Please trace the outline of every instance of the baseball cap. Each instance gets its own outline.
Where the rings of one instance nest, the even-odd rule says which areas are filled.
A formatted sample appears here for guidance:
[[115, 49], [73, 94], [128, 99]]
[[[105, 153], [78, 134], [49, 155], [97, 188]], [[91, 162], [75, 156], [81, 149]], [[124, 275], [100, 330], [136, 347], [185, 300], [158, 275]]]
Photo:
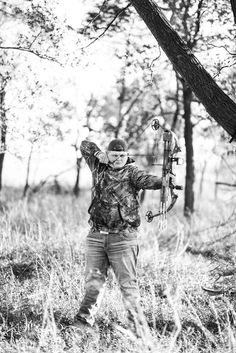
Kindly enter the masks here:
[[118, 139], [114, 139], [109, 143], [108, 147], [108, 151], [122, 151], [126, 152], [128, 147], [127, 146], [126, 142], [124, 140], [120, 139], [116, 138]]

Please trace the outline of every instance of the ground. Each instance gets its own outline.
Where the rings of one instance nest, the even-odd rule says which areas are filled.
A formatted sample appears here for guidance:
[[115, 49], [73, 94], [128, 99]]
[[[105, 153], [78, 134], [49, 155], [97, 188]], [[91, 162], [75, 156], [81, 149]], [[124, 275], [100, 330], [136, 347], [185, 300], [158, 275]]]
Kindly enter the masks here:
[[[89, 201], [89, 194], [84, 192], [76, 198], [69, 194], [56, 195], [46, 192], [35, 195], [29, 200], [22, 200], [16, 190], [7, 189], [2, 196], [1, 205], [1, 242], [0, 265], [1, 300], [0, 315], [1, 328], [0, 351], [5, 353], [20, 352], [24, 353], [37, 352], [57, 353], [64, 352], [144, 352], [148, 350], [142, 343], [134, 341], [126, 332], [126, 319], [119, 290], [112, 272], [109, 273], [105, 296], [97, 318], [98, 336], [95, 331], [81, 334], [72, 330], [71, 325], [82, 298], [84, 282], [83, 276], [85, 259], [84, 241], [88, 231], [87, 216], [87, 208]], [[143, 225], [140, 230], [140, 254], [138, 270], [138, 276], [143, 308], [153, 337], [154, 351], [161, 353], [179, 352], [202, 353], [232, 353], [236, 351], [236, 337], [235, 244], [236, 214], [233, 209], [218, 210], [215, 214], [197, 211], [190, 223], [183, 218], [181, 208], [177, 206], [168, 217], [168, 227], [163, 233], [159, 233], [157, 220], [150, 224], [144, 223], [145, 204], [142, 208]], [[210, 288], [220, 290], [218, 294], [207, 292], [202, 288]]]

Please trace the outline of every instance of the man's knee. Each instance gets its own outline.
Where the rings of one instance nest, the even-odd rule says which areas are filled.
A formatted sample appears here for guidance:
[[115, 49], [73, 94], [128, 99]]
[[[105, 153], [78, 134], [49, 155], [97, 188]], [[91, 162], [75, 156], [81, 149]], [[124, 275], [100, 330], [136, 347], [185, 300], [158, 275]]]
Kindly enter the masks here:
[[120, 281], [120, 286], [121, 290], [124, 300], [137, 302], [136, 301], [140, 298], [138, 284], [136, 279], [132, 279], [134, 280]]
[[94, 295], [99, 294], [99, 293], [101, 289], [104, 285], [106, 278], [104, 274], [102, 274], [100, 270], [96, 268], [92, 269], [90, 269], [87, 274], [86, 277], [85, 287], [86, 291], [93, 292], [94, 292]]
[[135, 308], [136, 311], [136, 308], [140, 308], [140, 298], [139, 293], [136, 292], [131, 295], [128, 295], [124, 296], [123, 294], [123, 302], [126, 310], [128, 310], [128, 311]]

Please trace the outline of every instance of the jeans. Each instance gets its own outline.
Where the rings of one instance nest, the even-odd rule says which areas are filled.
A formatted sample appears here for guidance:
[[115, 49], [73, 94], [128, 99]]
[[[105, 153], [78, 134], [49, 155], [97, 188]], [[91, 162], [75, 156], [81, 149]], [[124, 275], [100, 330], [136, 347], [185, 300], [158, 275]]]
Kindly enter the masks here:
[[139, 249], [137, 239], [137, 231], [133, 229], [115, 233], [103, 234], [100, 232], [91, 230], [87, 237], [87, 251], [85, 293], [79, 312], [77, 317], [93, 325], [95, 320], [95, 316], [98, 310], [103, 295], [108, 268], [112, 268], [119, 284], [122, 294], [124, 306], [127, 312], [129, 325], [133, 332], [138, 336], [140, 330], [142, 331], [144, 327], [147, 328], [147, 324], [140, 306], [140, 296], [137, 282], [136, 271], [137, 261]]

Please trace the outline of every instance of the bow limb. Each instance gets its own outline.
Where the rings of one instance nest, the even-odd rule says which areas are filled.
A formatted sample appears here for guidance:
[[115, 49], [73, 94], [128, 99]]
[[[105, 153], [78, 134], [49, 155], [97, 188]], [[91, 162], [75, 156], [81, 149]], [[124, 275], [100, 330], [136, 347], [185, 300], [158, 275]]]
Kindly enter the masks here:
[[165, 131], [163, 135], [164, 147], [163, 157], [162, 172], [162, 184], [160, 192], [160, 203], [159, 212], [154, 214], [150, 211], [147, 212], [145, 217], [148, 222], [150, 222], [156, 217], [161, 216], [165, 218], [165, 217], [167, 210], [167, 204], [169, 195], [170, 173], [170, 164], [170, 155], [171, 151], [170, 146], [171, 136], [171, 132], [169, 131]]
[[[165, 228], [166, 222], [166, 215], [173, 207], [177, 201], [178, 195], [174, 193], [174, 189], [182, 190], [184, 188], [181, 186], [175, 185], [175, 176], [173, 168], [173, 164], [175, 163], [179, 164], [179, 158], [175, 157], [175, 156], [180, 150], [177, 137], [173, 132], [169, 130], [165, 130], [163, 134], [164, 150], [163, 154], [162, 177], [162, 186], [160, 192], [161, 192], [160, 199], [160, 204], [159, 213], [153, 214], [151, 210], [146, 213], [146, 221], [151, 222], [155, 216], [156, 217], [161, 216], [160, 224], [162, 225], [160, 227], [161, 229]], [[168, 207], [167, 206], [168, 200], [171, 196], [171, 201]]]

